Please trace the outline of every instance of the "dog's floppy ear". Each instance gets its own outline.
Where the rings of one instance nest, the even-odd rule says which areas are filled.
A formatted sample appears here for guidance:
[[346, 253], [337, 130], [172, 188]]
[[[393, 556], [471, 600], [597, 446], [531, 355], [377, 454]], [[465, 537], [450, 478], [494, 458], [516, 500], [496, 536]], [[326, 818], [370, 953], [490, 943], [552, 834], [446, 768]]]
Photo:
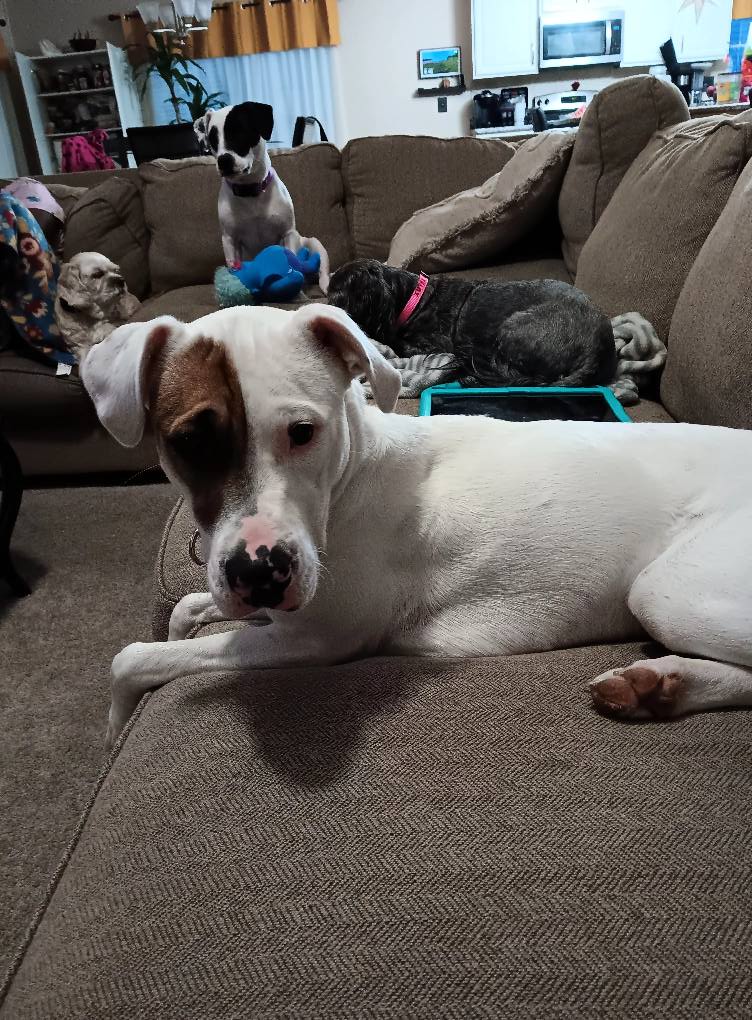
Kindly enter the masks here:
[[122, 446], [135, 447], [142, 438], [145, 426], [149, 387], [152, 373], [168, 343], [174, 342], [183, 331], [183, 324], [171, 316], [162, 316], [148, 322], [127, 324], [118, 328], [106, 339], [90, 348], [80, 367], [81, 380], [93, 401], [101, 423]]
[[195, 134], [202, 149], [206, 144], [206, 136], [208, 125], [207, 120], [208, 122], [209, 113], [207, 112], [195, 120], [193, 125]]
[[343, 309], [316, 303], [305, 306], [295, 313], [321, 344], [334, 350], [342, 360], [350, 376], [354, 379], [365, 374], [377, 405], [382, 411], [389, 412], [394, 410], [401, 387], [401, 375], [383, 356], [374, 344]]
[[243, 114], [248, 117], [261, 136], [267, 141], [271, 139], [274, 124], [273, 107], [267, 104], [250, 101], [246, 101], [235, 108], [243, 111]]
[[67, 264], [63, 264], [58, 281], [57, 296], [67, 307], [80, 311], [85, 310], [91, 306], [91, 297], [83, 287], [80, 272], [77, 267]]

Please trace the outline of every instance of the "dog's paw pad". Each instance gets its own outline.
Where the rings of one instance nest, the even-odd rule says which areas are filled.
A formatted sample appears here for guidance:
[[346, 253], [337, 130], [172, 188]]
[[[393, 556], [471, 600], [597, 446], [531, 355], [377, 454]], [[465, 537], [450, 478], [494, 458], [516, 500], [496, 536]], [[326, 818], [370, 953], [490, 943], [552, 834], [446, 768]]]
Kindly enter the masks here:
[[589, 688], [595, 708], [605, 714], [626, 718], [650, 715], [656, 717], [667, 717], [673, 713], [682, 683], [681, 677], [675, 673], [662, 673], [658, 670], [644, 666], [633, 666], [621, 671], [616, 671], [594, 681]]

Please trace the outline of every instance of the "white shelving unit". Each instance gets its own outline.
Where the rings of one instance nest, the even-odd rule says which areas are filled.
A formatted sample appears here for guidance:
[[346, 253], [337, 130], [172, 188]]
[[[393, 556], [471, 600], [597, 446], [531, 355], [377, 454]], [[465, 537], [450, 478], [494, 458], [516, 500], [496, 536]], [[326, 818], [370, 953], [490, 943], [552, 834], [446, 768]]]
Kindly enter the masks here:
[[[141, 104], [131, 68], [124, 50], [107, 43], [105, 48], [47, 56], [30, 56], [17, 53], [17, 60], [42, 171], [46, 175], [60, 172], [61, 147], [63, 138], [86, 133], [90, 128], [62, 131], [55, 130], [50, 114], [55, 108], [79, 106], [91, 99], [95, 101], [95, 106], [105, 102], [111, 112], [107, 123], [101, 125], [109, 134], [122, 133], [132, 127], [142, 126], [144, 122]], [[56, 91], [53, 85], [60, 71], [71, 72], [81, 64], [92, 74], [95, 64], [100, 64], [109, 71], [111, 84], [99, 87]], [[92, 116], [96, 119], [97, 114], [92, 110]]]

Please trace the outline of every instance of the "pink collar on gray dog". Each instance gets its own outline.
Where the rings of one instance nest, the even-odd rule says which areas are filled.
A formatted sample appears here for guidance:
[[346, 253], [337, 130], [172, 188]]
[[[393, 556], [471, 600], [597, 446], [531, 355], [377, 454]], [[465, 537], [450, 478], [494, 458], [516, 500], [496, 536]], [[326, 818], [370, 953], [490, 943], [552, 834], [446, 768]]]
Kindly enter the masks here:
[[429, 280], [425, 274], [421, 273], [417, 284], [412, 294], [404, 307], [398, 316], [396, 325], [400, 326], [407, 322], [413, 313], [420, 301], [427, 287]]
[[270, 169], [265, 178], [261, 182], [247, 183], [249, 184], [227, 182], [235, 195], [239, 197], [257, 197], [266, 190], [274, 175], [273, 169]]

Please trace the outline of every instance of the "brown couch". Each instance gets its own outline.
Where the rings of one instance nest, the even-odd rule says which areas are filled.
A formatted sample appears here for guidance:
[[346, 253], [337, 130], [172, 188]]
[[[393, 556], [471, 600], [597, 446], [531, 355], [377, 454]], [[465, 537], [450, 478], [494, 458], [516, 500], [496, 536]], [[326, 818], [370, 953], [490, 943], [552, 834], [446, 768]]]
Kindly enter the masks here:
[[[638, 643], [477, 660], [376, 659], [334, 667], [186, 678], [146, 698], [109, 763], [6, 989], [1, 1020], [98, 1020], [144, 1016], [181, 1020], [373, 1018], [603, 1018], [607, 1020], [740, 1020], [752, 1014], [752, 799], [749, 712], [718, 712], [660, 724], [618, 724], [592, 712], [583, 687], [597, 673], [655, 650]], [[608, 305], [609, 294], [660, 314], [670, 353], [660, 399], [637, 408], [640, 416], [668, 422], [674, 417], [740, 427], [752, 426], [752, 296], [746, 268], [752, 244], [752, 172], [749, 120], [718, 122], [698, 137], [693, 127], [632, 126], [620, 148], [611, 116], [657, 116], [674, 106], [671, 92], [649, 81], [639, 115], [604, 93], [580, 129], [570, 169], [582, 183], [565, 200], [582, 204], [564, 253], [578, 279], [585, 273]], [[441, 156], [447, 167], [447, 191], [490, 173], [493, 143], [369, 138], [326, 156], [341, 179], [352, 250], [384, 255], [389, 233], [415, 201], [392, 178], [395, 152], [409, 153], [415, 175]], [[180, 504], [169, 520], [159, 559], [154, 636], [164, 639], [170, 609], [181, 595], [206, 583], [186, 551], [194, 522]], [[547, 264], [569, 279], [564, 258], [549, 255]], [[519, 262], [494, 268], [498, 275], [525, 271]], [[196, 306], [206, 292], [193, 283]]]
[[[46, 178], [55, 185], [88, 189], [81, 196], [67, 195], [63, 203], [69, 212], [65, 258], [83, 250], [99, 250], [121, 264], [131, 289], [144, 303], [136, 318], [145, 319], [167, 312], [188, 321], [216, 308], [211, 279], [222, 258], [216, 211], [218, 177], [209, 158], [144, 164], [140, 169]], [[385, 259], [395, 230], [417, 209], [486, 180], [511, 158], [516, 148], [501, 140], [395, 136], [354, 139], [341, 152], [331, 145], [315, 145], [273, 155], [273, 162], [292, 194], [301, 231], [318, 236], [327, 245], [334, 268], [356, 255]], [[602, 92], [583, 122], [557, 206], [552, 207], [529, 236], [502, 255], [496, 264], [460, 270], [459, 275], [506, 279], [553, 278], [576, 282], [607, 306], [611, 293], [578, 271], [576, 259], [623, 176], [655, 131], [688, 118], [686, 107], [677, 91], [647, 76], [636, 76]], [[116, 445], [98, 425], [91, 404], [76, 377], [56, 378], [52, 369], [8, 350], [0, 355], [0, 405], [3, 429], [16, 450], [27, 476], [140, 470], [156, 463], [154, 445], [148, 438], [134, 451]], [[655, 314], [638, 289], [634, 294], [620, 292], [617, 311], [635, 310]], [[649, 401], [635, 409], [635, 418], [671, 419], [660, 407]], [[728, 189], [715, 188], [709, 216], [716, 215]], [[692, 262], [680, 265], [677, 277], [688, 272]]]

